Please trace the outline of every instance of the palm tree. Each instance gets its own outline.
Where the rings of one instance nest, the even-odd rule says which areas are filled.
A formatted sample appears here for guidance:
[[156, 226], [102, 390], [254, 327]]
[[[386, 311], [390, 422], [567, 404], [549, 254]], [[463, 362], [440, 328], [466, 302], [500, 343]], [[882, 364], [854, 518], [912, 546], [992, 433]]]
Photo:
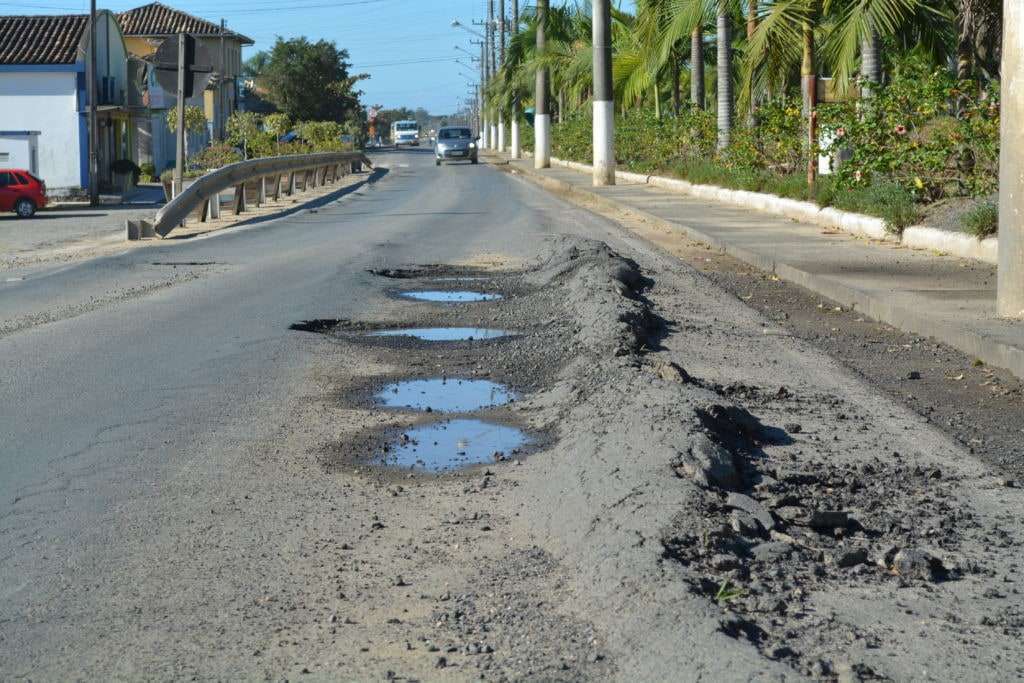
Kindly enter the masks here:
[[717, 101], [718, 149], [724, 149], [730, 145], [733, 121], [732, 47], [731, 42], [731, 19], [729, 9], [725, 0], [721, 0], [718, 4], [717, 13]]

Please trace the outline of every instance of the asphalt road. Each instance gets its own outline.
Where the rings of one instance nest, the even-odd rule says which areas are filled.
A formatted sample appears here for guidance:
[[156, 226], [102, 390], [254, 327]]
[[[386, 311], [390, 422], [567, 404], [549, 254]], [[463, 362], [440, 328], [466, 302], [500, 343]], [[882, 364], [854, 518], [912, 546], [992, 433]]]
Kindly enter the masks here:
[[[0, 321], [33, 317], [47, 322], [0, 338], [0, 402], [6, 407], [0, 417], [0, 499], [7, 506], [3, 557], [10, 558], [10, 526], [26, 508], [60, 510], [70, 526], [60, 532], [76, 535], [90, 516], [79, 504], [95, 510], [123, 494], [121, 478], [130, 472], [174, 472], [186, 456], [233, 414], [256, 411], [251, 399], [277, 400], [302, 361], [289, 353], [296, 340], [288, 325], [311, 316], [357, 317], [371, 304], [357, 296], [367, 268], [413, 262], [457, 259], [481, 252], [525, 253], [544, 225], [523, 211], [522, 189], [494, 169], [455, 164], [436, 169], [428, 152], [380, 156], [394, 166], [386, 180], [352, 194], [334, 207], [179, 245], [157, 247], [45, 271], [23, 281], [0, 283]], [[17, 591], [21, 583], [5, 572], [2, 591], [5, 596]], [[181, 281], [148, 292], [135, 292], [170, 276]], [[89, 311], [89, 301], [105, 297], [110, 303]], [[77, 313], [80, 306], [86, 313], [56, 320], [65, 309]], [[49, 536], [58, 529], [33, 527], [34, 531]], [[20, 552], [19, 571], [30, 557]], [[546, 201], [539, 192], [531, 201]]]
[[[338, 680], [678, 680], [822, 679], [830, 671], [874, 671], [893, 680], [970, 679], [980, 670], [1005, 681], [1021, 677], [1018, 571], [1021, 494], [923, 419], [709, 281], [700, 271], [712, 260], [700, 244], [671, 244], [680, 258], [651, 246], [642, 224], [627, 228], [568, 204], [486, 164], [435, 167], [429, 150], [376, 154], [391, 169], [330, 203], [274, 220], [70, 264], [40, 264], [0, 287], [0, 680]], [[520, 467], [508, 462], [438, 479], [352, 466], [383, 429], [431, 419], [381, 410], [354, 398], [380, 378], [475, 375], [489, 370], [534, 388], [508, 408], [507, 421], [551, 438]], [[883, 539], [787, 529], [811, 541], [761, 544], [790, 564], [698, 551], [697, 541], [736, 528], [695, 454], [712, 453], [709, 403], [746, 403], [778, 439], [734, 454], [762, 500], [778, 481], [800, 483], [785, 504], [850, 508]], [[512, 266], [547, 249], [547, 265], [509, 283], [505, 301], [458, 310], [399, 300], [370, 268], [468, 261]], [[388, 347], [288, 330], [293, 322], [317, 318], [507, 326], [528, 332], [504, 345], [433, 348]], [[864, 560], [848, 571], [831, 558], [850, 542], [875, 553], [933, 541], [963, 578], [945, 583], [910, 582]], [[605, 241], [637, 261], [630, 264], [578, 236]], [[732, 607], [717, 596], [734, 580], [744, 581]], [[633, 292], [641, 272], [657, 285]], [[716, 426], [735, 436], [752, 427]], [[553, 234], [577, 237], [544, 247]]]
[[124, 534], [139, 534], [137, 541], [179, 531], [163, 526], [171, 518], [216, 504], [190, 488], [219, 481], [203, 495], [231, 496], [233, 472], [245, 444], [272, 437], [281, 426], [283, 409], [299, 390], [308, 364], [306, 336], [287, 329], [294, 321], [319, 317], [360, 317], [378, 303], [365, 297], [366, 268], [458, 259], [489, 252], [527, 256], [550, 226], [550, 210], [565, 211], [560, 203], [490, 167], [456, 164], [435, 168], [429, 150], [377, 155], [393, 168], [380, 182], [362, 188], [329, 207], [217, 235], [34, 272], [23, 281], [0, 282], [0, 321], [11, 323], [0, 341], [0, 604], [0, 629], [16, 620], [25, 645], [42, 655], [68, 636], [52, 608], [65, 590], [97, 590], [108, 580], [100, 571], [111, 563], [162, 562], [167, 558], [129, 556], [136, 547]]

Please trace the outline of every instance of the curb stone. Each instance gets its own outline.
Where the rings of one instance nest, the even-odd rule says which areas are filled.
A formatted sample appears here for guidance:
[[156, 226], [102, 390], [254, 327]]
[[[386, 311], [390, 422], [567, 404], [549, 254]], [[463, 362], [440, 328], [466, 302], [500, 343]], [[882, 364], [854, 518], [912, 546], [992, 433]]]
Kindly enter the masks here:
[[[795, 221], [835, 229], [874, 240], [901, 244], [910, 248], [935, 251], [959, 257], [982, 261], [994, 265], [998, 263], [998, 237], [992, 237], [981, 240], [966, 234], [942, 230], [924, 225], [910, 226], [903, 231], [902, 238], [887, 231], [884, 220], [875, 217], [841, 210], [830, 207], [821, 207], [811, 202], [793, 200], [765, 193], [729, 189], [711, 185], [694, 184], [684, 180], [654, 175], [648, 175], [625, 171], [616, 171], [616, 180], [626, 184], [645, 184], [695, 197], [785, 217]], [[552, 164], [585, 173], [592, 173], [592, 165], [551, 157]]]

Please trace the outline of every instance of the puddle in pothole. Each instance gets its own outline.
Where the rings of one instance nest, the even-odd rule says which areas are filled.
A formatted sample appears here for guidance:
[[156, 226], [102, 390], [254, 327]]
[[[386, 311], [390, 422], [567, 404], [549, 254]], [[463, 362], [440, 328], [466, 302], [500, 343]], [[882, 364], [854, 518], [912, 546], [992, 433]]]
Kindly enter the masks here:
[[504, 405], [515, 399], [515, 395], [504, 385], [487, 380], [477, 380], [442, 378], [411, 380], [386, 385], [375, 397], [378, 402], [389, 407], [393, 407], [442, 412], [467, 412], [484, 408]]
[[502, 296], [497, 294], [463, 290], [456, 291], [436, 290], [421, 290], [419, 291], [408, 291], [399, 293], [400, 297], [421, 301], [447, 303], [462, 303], [500, 300]]
[[343, 321], [339, 319], [313, 319], [297, 322], [289, 326], [289, 330], [321, 333], [325, 333], [329, 332]]
[[505, 330], [486, 328], [456, 327], [436, 327], [434, 328], [408, 328], [379, 330], [368, 334], [375, 337], [407, 336], [426, 341], [466, 341], [495, 339], [512, 334]]
[[386, 447], [379, 457], [382, 463], [388, 466], [439, 472], [457, 469], [477, 464], [494, 462], [511, 457], [528, 442], [526, 435], [516, 428], [470, 419], [457, 419], [414, 428], [403, 433], [396, 442]]

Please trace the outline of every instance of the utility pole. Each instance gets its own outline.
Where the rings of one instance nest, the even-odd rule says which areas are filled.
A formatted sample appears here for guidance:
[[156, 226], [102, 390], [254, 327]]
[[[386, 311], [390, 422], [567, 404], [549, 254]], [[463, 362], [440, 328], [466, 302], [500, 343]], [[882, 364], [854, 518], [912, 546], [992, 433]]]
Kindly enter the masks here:
[[184, 169], [185, 129], [185, 93], [186, 53], [186, 37], [184, 33], [178, 33], [178, 58], [176, 120], [176, 157], [172, 195], [176, 196], [181, 193]]
[[[546, 66], [538, 69], [536, 73], [535, 110], [534, 122], [535, 134], [535, 169], [542, 169], [550, 167], [551, 142], [550, 137], [550, 115], [548, 105], [548, 75]], [[537, 12], [536, 51], [539, 58], [545, 56], [546, 50], [546, 44], [545, 29], [548, 11], [549, 0], [536, 0]]]
[[97, 18], [96, 1], [91, 0], [90, 7], [90, 14], [89, 63], [87, 77], [87, 85], [89, 104], [88, 114], [89, 156], [89, 177], [88, 181], [90, 206], [99, 206], [99, 139], [97, 109], [97, 35], [96, 22]]
[[487, 41], [486, 34], [484, 39], [480, 41], [481, 53], [481, 126], [479, 131], [481, 143], [481, 146], [485, 149], [489, 148], [490, 142], [489, 117], [487, 110], [487, 102], [485, 98], [485, 93], [489, 80], [489, 71], [487, 57]]
[[217, 122], [218, 136], [222, 139], [225, 137], [227, 101], [226, 95], [227, 77], [226, 52], [225, 41], [226, 25], [226, 21], [222, 18], [220, 22], [221, 31], [220, 36], [220, 67], [221, 79], [218, 85]]
[[[521, 113], [519, 99], [516, 93], [513, 99], [511, 121], [511, 150], [510, 155], [512, 159], [521, 159], [521, 149], [519, 123]], [[512, 18], [511, 35], [514, 36], [518, 34], [519, 28], [519, 0], [512, 0]]]
[[593, 65], [593, 83], [594, 87], [592, 132], [593, 140], [593, 186], [615, 185], [614, 130], [614, 106], [612, 86], [612, 61], [610, 0], [593, 0], [592, 25]]
[[[498, 0], [499, 4], [499, 21], [498, 25], [499, 37], [499, 67], [503, 67], [505, 63], [505, 35], [506, 31], [505, 10], [505, 0]], [[499, 109], [498, 114], [498, 150], [504, 153], [505, 147], [505, 129], [504, 112], [502, 106], [503, 102], [498, 102]]]
[[[489, 45], [490, 61], [490, 73], [492, 77], [496, 74], [497, 68], [496, 53], [494, 0], [489, 0], [488, 5], [487, 32]], [[490, 123], [490, 149], [496, 150], [498, 142], [497, 127], [496, 121], [492, 120]]]
[[1024, 129], [1021, 125], [1024, 121], [1024, 5], [1018, 0], [1004, 0], [1001, 81], [1002, 93], [999, 202], [999, 224], [997, 287], [997, 314], [1003, 317], [1024, 318], [1024, 207]]

